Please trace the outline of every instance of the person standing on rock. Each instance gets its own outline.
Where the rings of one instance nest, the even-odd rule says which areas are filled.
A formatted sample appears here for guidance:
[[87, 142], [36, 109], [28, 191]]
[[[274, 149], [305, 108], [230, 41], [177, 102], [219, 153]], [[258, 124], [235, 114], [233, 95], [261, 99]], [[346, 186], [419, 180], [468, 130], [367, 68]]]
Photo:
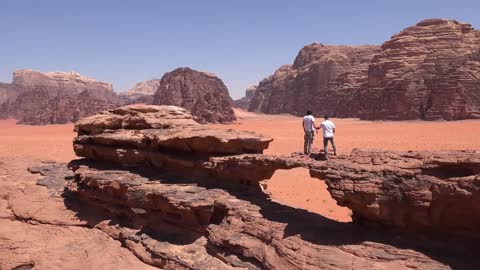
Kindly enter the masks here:
[[328, 159], [328, 142], [330, 141], [332, 145], [334, 153], [335, 156], [336, 154], [336, 146], [334, 140], [335, 129], [335, 125], [330, 119], [329, 121], [330, 117], [327, 113], [324, 118], [325, 118], [325, 121], [323, 121], [318, 129], [323, 129], [323, 136], [324, 154], [326, 159]]
[[308, 155], [311, 153], [311, 149], [313, 144], [315, 131], [318, 129], [315, 125], [315, 119], [312, 114], [313, 113], [309, 110], [308, 110], [305, 115], [302, 122], [302, 126], [304, 130], [304, 154]]

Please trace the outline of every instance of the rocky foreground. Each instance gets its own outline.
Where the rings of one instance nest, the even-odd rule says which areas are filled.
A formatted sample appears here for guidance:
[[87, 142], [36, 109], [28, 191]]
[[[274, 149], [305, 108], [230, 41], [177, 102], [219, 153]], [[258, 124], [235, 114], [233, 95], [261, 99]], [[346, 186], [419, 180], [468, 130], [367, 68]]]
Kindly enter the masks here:
[[[35, 176], [28, 174], [23, 167], [27, 163], [16, 160], [3, 160], [0, 164], [0, 219], [2, 223], [0, 251], [0, 268], [34, 267], [41, 269], [74, 269], [80, 265], [97, 269], [146, 269], [151, 266], [166, 269], [478, 269], [480, 262], [474, 256], [479, 235], [480, 215], [480, 153], [476, 151], [414, 152], [357, 151], [325, 161], [312, 159], [298, 154], [279, 156], [261, 154], [273, 139], [251, 132], [207, 129], [194, 121], [188, 111], [172, 106], [151, 106], [131, 105], [84, 119], [76, 124], [77, 137], [74, 142], [75, 153], [85, 159], [72, 161], [68, 167], [64, 164], [31, 162], [30, 172], [42, 175], [34, 186]], [[333, 198], [353, 211], [353, 223], [339, 223], [309, 212], [272, 201], [268, 195], [268, 180], [277, 169], [308, 168], [312, 177], [325, 181]]]
[[447, 19], [428, 19], [405, 29], [380, 46], [339, 46], [316, 43], [306, 46], [299, 52], [292, 65], [284, 65], [273, 74], [260, 82], [253, 98], [249, 99], [249, 111], [269, 113], [290, 113], [301, 116], [307, 108], [319, 112], [327, 112], [338, 117], [355, 117], [371, 120], [407, 120], [411, 119], [434, 120], [480, 119], [480, 31], [475, 29], [469, 24]]

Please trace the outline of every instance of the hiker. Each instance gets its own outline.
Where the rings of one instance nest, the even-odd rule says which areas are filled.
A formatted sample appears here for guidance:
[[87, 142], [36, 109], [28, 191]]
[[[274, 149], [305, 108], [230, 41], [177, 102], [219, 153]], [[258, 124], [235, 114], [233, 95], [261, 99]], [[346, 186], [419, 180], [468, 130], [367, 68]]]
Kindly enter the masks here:
[[334, 153], [335, 156], [336, 154], [336, 146], [334, 141], [335, 127], [334, 123], [328, 119], [331, 119], [327, 113], [324, 118], [325, 118], [325, 121], [323, 121], [318, 129], [322, 128], [323, 130], [323, 136], [324, 154], [326, 159], [328, 159], [328, 142], [330, 141], [332, 145]]
[[319, 133], [318, 132], [317, 129], [318, 129], [315, 125], [315, 119], [312, 115], [312, 112], [309, 110], [307, 110], [306, 114], [304, 117], [302, 122], [302, 126], [304, 130], [304, 154], [309, 155], [311, 152], [315, 132]]

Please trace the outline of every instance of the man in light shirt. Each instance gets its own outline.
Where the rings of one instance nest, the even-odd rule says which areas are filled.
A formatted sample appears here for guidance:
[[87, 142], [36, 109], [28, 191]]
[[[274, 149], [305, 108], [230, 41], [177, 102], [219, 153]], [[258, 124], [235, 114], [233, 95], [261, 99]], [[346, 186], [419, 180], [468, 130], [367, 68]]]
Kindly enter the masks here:
[[314, 140], [314, 134], [318, 128], [316, 127], [315, 126], [315, 119], [312, 115], [312, 111], [308, 110], [305, 115], [302, 122], [302, 126], [304, 130], [304, 154], [309, 155], [311, 152], [312, 145]]
[[322, 122], [319, 128], [323, 129], [323, 138], [324, 150], [325, 158], [328, 159], [328, 142], [330, 141], [332, 145], [334, 151], [334, 155], [336, 155], [336, 147], [334, 142], [335, 126], [333, 122], [328, 119], [330, 118], [328, 114], [326, 114], [325, 117], [325, 121]]

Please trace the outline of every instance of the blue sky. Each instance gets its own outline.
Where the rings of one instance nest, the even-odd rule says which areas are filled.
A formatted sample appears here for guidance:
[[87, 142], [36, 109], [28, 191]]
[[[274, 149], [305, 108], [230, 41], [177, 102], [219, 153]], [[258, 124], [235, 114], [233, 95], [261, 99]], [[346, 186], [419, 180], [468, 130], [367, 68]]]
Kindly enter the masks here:
[[87, 0], [80, 1], [66, 0], [1, 0], [0, 8], [0, 82], [10, 82], [13, 70], [30, 68], [42, 71], [67, 71], [74, 70], [86, 76], [113, 83], [116, 92], [126, 90], [138, 82], [161, 76], [177, 67], [186, 66], [215, 73], [224, 81], [234, 99], [243, 96], [245, 88], [256, 83], [274, 72], [280, 65], [291, 63], [301, 47], [313, 42], [354, 45], [367, 44], [380, 44], [399, 31], [423, 19], [437, 17], [454, 19], [470, 23], [476, 28], [480, 28], [480, 1], [414, 0], [391, 1], [387, 0], [339, 0], [333, 1], [295, 0], [211, 0], [139, 1], [105, 0], [101, 1]]

